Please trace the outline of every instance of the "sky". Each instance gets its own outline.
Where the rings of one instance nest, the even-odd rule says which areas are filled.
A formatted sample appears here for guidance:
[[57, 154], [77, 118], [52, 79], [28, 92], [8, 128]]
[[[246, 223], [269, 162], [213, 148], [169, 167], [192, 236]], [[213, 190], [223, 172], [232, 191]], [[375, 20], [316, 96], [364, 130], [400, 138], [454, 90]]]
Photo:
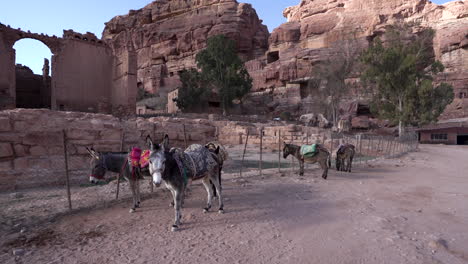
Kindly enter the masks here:
[[[64, 29], [72, 29], [77, 32], [83, 33], [90, 32], [95, 33], [100, 39], [105, 23], [115, 16], [127, 14], [130, 9], [139, 9], [152, 2], [151, 0], [80, 0], [76, 1], [68, 0], [18, 0], [12, 1], [2, 0], [0, 8], [0, 23], [16, 28], [20, 28], [25, 31], [29, 30], [34, 33], [42, 33], [61, 37]], [[16, 51], [16, 63], [27, 65], [37, 74], [41, 74], [44, 58], [50, 59], [51, 53], [48, 47], [38, 41], [29, 39], [23, 39], [15, 43], [14, 47]], [[260, 18], [270, 31], [286, 21], [281, 12], [287, 7], [299, 4], [301, 0], [237, 0], [241, 2], [251, 3], [256, 10]], [[446, 0], [438, 0], [432, 1], [439, 4], [449, 2]]]

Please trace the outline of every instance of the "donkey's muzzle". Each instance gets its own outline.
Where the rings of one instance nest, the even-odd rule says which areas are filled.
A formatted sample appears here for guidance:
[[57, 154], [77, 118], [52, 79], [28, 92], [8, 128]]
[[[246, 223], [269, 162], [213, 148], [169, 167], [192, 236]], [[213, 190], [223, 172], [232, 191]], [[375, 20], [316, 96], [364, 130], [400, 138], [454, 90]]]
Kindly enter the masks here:
[[98, 184], [99, 183], [99, 179], [95, 178], [97, 177], [90, 176], [89, 180], [91, 184]]

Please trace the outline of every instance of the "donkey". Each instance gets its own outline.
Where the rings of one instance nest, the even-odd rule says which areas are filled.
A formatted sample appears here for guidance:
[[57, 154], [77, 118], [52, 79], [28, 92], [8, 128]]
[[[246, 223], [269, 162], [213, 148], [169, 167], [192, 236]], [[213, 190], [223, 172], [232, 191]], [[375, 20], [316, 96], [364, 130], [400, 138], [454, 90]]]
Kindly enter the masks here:
[[287, 144], [283, 142], [284, 145], [283, 150], [283, 158], [286, 159], [290, 155], [294, 156], [299, 162], [300, 166], [300, 170], [299, 175], [304, 175], [304, 163], [308, 163], [312, 164], [318, 162], [323, 171], [322, 176], [323, 179], [327, 179], [328, 172], [328, 168], [331, 167], [330, 153], [325, 147], [321, 145], [317, 145], [317, 151], [319, 152], [312, 157], [305, 157], [301, 155], [300, 151], [301, 147], [293, 144]]
[[143, 175], [138, 171], [132, 173], [131, 165], [129, 163], [128, 158], [129, 152], [98, 152], [91, 148], [86, 147], [86, 149], [92, 158], [92, 169], [91, 174], [89, 179], [91, 183], [96, 184], [105, 178], [105, 173], [108, 171], [118, 173], [122, 173], [122, 176], [126, 178], [129, 182], [133, 198], [133, 205], [130, 210], [130, 214], [131, 213], [135, 212], [136, 208], [139, 208], [141, 203], [140, 194], [140, 180], [143, 179]]
[[351, 144], [347, 143], [349, 144], [340, 145], [339, 149], [337, 150], [336, 157], [336, 167], [337, 171], [342, 171], [351, 172], [352, 164], [353, 159], [355, 154], [355, 146]]
[[[228, 159], [228, 153], [225, 148], [221, 143], [217, 142], [210, 142], [206, 144], [205, 145], [205, 146], [209, 151], [214, 153], [217, 154], [219, 163], [219, 180], [220, 188], [222, 188], [221, 177], [222, 179], [221, 175], [223, 167], [224, 162]], [[214, 195], [216, 198], [216, 190], [214, 185], [213, 184], [213, 189]], [[217, 149], [219, 151], [216, 153]]]
[[208, 194], [207, 205], [204, 209], [204, 213], [208, 212], [212, 205], [213, 191], [210, 185], [210, 180], [213, 184], [219, 197], [219, 213], [224, 213], [222, 194], [219, 181], [219, 162], [217, 157], [219, 152], [219, 148], [213, 152], [208, 151], [205, 146], [189, 152], [184, 152], [179, 149], [174, 148], [169, 151], [169, 138], [166, 134], [161, 144], [154, 144], [150, 136], [147, 137], [147, 142], [151, 151], [149, 169], [151, 175], [153, 179], [153, 183], [158, 187], [163, 180], [167, 188], [171, 191], [174, 200], [175, 220], [172, 226], [172, 231], [177, 231], [181, 222], [181, 208], [184, 197], [185, 189], [189, 181], [201, 179], [204, 186]]

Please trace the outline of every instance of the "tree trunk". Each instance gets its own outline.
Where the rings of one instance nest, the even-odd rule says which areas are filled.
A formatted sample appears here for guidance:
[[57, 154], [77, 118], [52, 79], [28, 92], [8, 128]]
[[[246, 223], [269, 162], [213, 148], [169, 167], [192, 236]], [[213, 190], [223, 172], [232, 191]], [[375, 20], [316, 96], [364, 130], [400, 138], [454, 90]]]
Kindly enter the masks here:
[[399, 104], [398, 109], [400, 114], [399, 121], [399, 125], [398, 129], [399, 133], [399, 137], [401, 137], [402, 136], [404, 132], [404, 128], [402, 118], [403, 107], [402, 104], [402, 98], [399, 99]]

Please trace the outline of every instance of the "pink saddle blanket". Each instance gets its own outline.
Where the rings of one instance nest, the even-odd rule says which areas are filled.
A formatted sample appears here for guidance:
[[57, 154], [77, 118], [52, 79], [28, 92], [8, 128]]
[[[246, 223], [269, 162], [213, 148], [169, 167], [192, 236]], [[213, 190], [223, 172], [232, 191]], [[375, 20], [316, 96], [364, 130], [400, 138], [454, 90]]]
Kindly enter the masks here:
[[130, 153], [129, 156], [131, 163], [132, 166], [134, 167], [138, 167], [143, 168], [147, 167], [149, 163], [149, 159], [150, 151], [148, 150], [143, 150], [143, 152], [140, 148], [134, 147]]

